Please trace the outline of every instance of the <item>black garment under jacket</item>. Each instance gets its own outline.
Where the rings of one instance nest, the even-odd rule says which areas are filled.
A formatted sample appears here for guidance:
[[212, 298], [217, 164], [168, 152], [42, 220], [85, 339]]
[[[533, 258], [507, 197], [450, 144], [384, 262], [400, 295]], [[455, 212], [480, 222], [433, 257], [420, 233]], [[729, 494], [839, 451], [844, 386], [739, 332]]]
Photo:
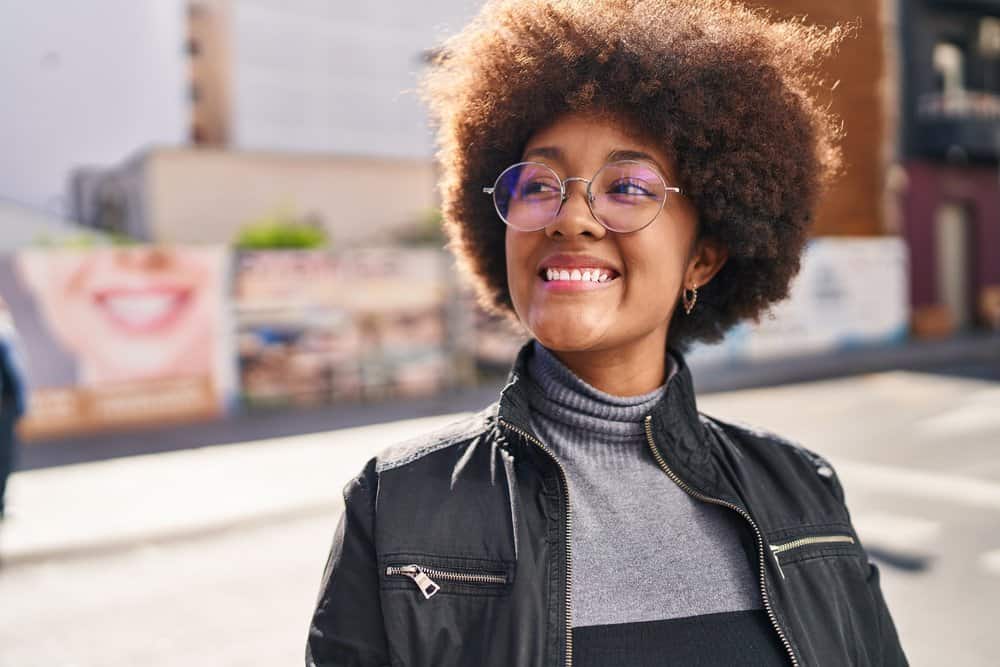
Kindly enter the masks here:
[[[463, 421], [380, 452], [344, 487], [345, 510], [337, 527], [308, 636], [305, 661], [308, 666], [435, 667], [559, 667], [572, 665], [571, 597], [573, 588], [587, 585], [587, 572], [572, 572], [571, 547], [572, 518], [565, 476], [558, 462], [529, 429], [529, 398], [538, 388], [526, 375], [531, 342], [523, 347], [497, 402]], [[743, 546], [758, 577], [764, 606], [792, 666], [908, 666], [880, 587], [878, 567], [869, 560], [853, 527], [835, 471], [821, 456], [772, 434], [699, 414], [689, 368], [680, 353], [670, 350], [679, 365], [662, 400], [645, 419], [648, 447], [663, 472], [694, 498], [729, 508], [745, 528]]]

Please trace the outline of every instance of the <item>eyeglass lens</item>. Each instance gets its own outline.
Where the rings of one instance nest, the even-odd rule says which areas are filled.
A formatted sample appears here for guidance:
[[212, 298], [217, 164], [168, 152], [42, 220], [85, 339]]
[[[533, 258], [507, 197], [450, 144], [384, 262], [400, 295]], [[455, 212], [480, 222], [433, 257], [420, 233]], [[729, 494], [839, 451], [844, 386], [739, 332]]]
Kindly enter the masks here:
[[[663, 206], [666, 190], [662, 179], [655, 169], [639, 161], [619, 161], [605, 164], [595, 176], [590, 186], [593, 199], [590, 203], [591, 211], [601, 224], [612, 231], [627, 232], [643, 228], [656, 217]], [[519, 163], [507, 168], [497, 180], [493, 194], [496, 210], [508, 225], [522, 231], [537, 231], [549, 225], [558, 213], [562, 202], [562, 191], [558, 175], [550, 168], [540, 163]]]

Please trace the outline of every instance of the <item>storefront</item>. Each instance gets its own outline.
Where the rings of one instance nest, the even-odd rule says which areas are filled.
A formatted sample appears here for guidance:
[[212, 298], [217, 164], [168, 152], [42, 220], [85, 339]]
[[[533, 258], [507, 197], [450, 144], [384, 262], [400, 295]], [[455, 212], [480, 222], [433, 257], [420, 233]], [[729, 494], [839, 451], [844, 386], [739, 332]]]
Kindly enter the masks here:
[[906, 179], [901, 192], [902, 233], [909, 246], [911, 294], [915, 330], [932, 335], [980, 329], [995, 321], [996, 300], [1000, 299], [1000, 48], [1000, 1], [963, 2], [936, 0], [910, 0], [901, 4], [902, 106], [901, 158]]

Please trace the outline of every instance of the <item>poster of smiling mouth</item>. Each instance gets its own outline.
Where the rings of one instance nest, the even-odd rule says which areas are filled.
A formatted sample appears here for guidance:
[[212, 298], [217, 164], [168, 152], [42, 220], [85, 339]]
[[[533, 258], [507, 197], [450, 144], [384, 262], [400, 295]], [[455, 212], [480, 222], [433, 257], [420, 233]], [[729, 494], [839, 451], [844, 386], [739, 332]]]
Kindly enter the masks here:
[[36, 248], [0, 257], [0, 295], [7, 303], [19, 336], [19, 348], [26, 368], [30, 407], [21, 427], [26, 440], [133, 425], [211, 418], [222, 414], [233, 383], [231, 340], [224, 307], [229, 255], [223, 246], [126, 246], [89, 248]]

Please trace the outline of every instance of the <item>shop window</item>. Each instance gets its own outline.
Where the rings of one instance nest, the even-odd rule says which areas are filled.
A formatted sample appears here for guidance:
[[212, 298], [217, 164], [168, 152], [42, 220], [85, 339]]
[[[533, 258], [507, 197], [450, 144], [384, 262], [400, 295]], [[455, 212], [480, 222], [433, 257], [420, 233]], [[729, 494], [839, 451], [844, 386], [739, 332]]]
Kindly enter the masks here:
[[978, 52], [982, 57], [991, 58], [996, 58], [1000, 57], [1000, 18], [994, 17], [984, 17], [979, 21], [978, 36]]
[[945, 97], [960, 95], [965, 91], [965, 54], [962, 48], [951, 42], [938, 42], [934, 47], [932, 58], [936, 81], [936, 88], [937, 92], [943, 93]]
[[1000, 92], [1000, 18], [994, 17], [983, 17], [979, 22], [977, 51], [981, 60], [983, 75], [983, 84], [984, 90], [992, 92]]

